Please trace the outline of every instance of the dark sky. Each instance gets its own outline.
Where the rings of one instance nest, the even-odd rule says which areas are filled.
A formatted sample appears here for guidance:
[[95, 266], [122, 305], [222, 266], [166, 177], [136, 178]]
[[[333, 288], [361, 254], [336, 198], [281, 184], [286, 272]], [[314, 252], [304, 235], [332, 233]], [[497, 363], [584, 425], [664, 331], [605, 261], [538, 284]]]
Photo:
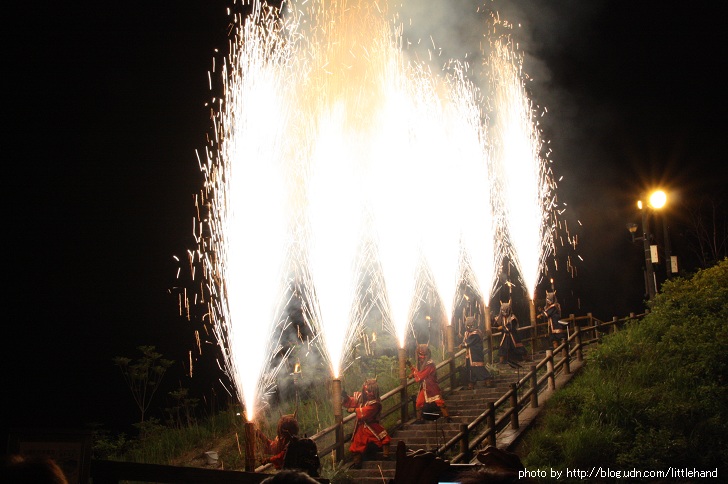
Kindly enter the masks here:
[[[169, 385], [186, 384], [182, 367], [193, 340], [191, 325], [177, 315], [176, 298], [170, 295], [178, 265], [173, 259], [192, 247], [193, 195], [202, 184], [194, 150], [202, 150], [211, 124], [205, 104], [210, 98], [207, 75], [216, 48], [225, 52], [229, 1], [217, 0], [104, 2], [33, 2], [4, 16], [15, 28], [3, 31], [5, 76], [4, 125], [5, 260], [10, 261], [2, 297], [6, 311], [2, 342], [2, 394], [10, 409], [3, 414], [1, 427], [45, 425], [69, 427], [96, 420], [117, 428], [136, 417], [134, 404], [111, 358], [134, 355], [137, 345], [153, 345], [176, 364], [170, 372]], [[542, 121], [545, 139], [550, 142], [560, 201], [569, 204], [566, 216], [579, 236], [577, 277], [564, 283], [565, 313], [592, 313], [604, 319], [642, 309], [641, 249], [630, 242], [624, 223], [640, 221], [633, 205], [644, 186], [663, 182], [682, 203], [697, 194], [720, 190], [728, 179], [725, 165], [726, 107], [723, 81], [728, 43], [717, 2], [699, 1], [668, 8], [669, 1], [507, 1], [503, 11], [521, 24], [534, 102], [549, 109]], [[669, 214], [677, 221], [685, 216], [674, 207]], [[215, 381], [194, 383], [212, 389]]]

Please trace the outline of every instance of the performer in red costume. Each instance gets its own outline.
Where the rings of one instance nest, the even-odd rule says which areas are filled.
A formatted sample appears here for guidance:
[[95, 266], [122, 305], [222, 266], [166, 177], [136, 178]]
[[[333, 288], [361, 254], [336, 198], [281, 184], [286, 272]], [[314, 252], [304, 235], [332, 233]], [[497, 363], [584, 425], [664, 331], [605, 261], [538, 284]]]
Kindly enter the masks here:
[[342, 390], [342, 406], [346, 408], [349, 413], [356, 413], [357, 419], [355, 430], [351, 441], [350, 450], [353, 454], [354, 468], [361, 468], [362, 456], [368, 446], [372, 445], [382, 450], [384, 461], [389, 458], [391, 438], [384, 427], [378, 422], [382, 409], [378, 384], [376, 379], [367, 379], [364, 383], [360, 392], [355, 392], [353, 396], [349, 396]]
[[416, 382], [420, 382], [420, 389], [416, 400], [417, 424], [425, 423], [423, 417], [423, 411], [425, 404], [434, 402], [440, 409], [447, 422], [451, 422], [452, 420], [445, 402], [441, 395], [441, 390], [438, 384], [435, 364], [431, 358], [431, 352], [427, 344], [419, 344], [416, 351], [417, 357], [417, 368], [414, 368], [410, 361], [405, 362], [412, 372], [412, 375]]
[[279, 420], [277, 430], [277, 436], [272, 440], [268, 439], [262, 432], [258, 431], [258, 437], [262, 444], [262, 449], [264, 453], [271, 456], [264, 459], [262, 464], [272, 463], [277, 470], [283, 467], [284, 460], [289, 443], [296, 437], [299, 431], [299, 425], [294, 413], [288, 415], [283, 415]]

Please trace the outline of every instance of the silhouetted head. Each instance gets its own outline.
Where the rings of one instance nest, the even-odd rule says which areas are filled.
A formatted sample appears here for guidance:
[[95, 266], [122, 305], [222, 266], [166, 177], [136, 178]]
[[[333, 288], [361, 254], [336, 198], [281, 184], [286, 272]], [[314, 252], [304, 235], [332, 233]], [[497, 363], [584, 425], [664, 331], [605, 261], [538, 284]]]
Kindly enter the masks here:
[[3, 457], [0, 466], [0, 482], [4, 482], [22, 484], [68, 484], [68, 481], [62, 469], [53, 459], [43, 456], [27, 456], [15, 454]]
[[483, 483], [492, 484], [534, 484], [538, 481], [528, 477], [522, 477], [518, 472], [526, 469], [517, 454], [497, 448], [493, 446], [489, 446], [477, 454], [476, 458], [480, 465], [477, 465], [463, 472], [457, 476], [458, 483], [467, 484], [479, 484]]
[[318, 481], [313, 478], [303, 471], [295, 470], [282, 470], [272, 476], [261, 481], [261, 484], [318, 484]]
[[297, 420], [295, 414], [290, 414], [284, 415], [279, 419], [277, 430], [277, 435], [278, 437], [289, 441], [291, 437], [298, 435], [299, 429], [299, 425]]

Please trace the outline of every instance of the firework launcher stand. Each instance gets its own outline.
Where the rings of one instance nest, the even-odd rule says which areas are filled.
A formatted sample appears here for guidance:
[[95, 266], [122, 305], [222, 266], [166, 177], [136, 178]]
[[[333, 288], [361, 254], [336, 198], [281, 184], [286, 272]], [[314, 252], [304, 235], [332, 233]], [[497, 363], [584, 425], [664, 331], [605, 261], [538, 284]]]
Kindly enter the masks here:
[[453, 389], [455, 388], [456, 380], [456, 365], [454, 356], [455, 340], [455, 325], [449, 324], [447, 327], [447, 354], [450, 359], [449, 367], [450, 373], [450, 388]]
[[408, 419], [408, 408], [407, 385], [406, 360], [406, 349], [402, 347], [398, 349], [399, 376], [400, 384], [402, 388], [400, 396], [400, 402], [402, 403], [401, 410], [401, 421], [403, 425]]
[[335, 451], [335, 458], [338, 463], [344, 460], [344, 443], [343, 422], [342, 399], [341, 395], [342, 391], [342, 386], [340, 378], [334, 378], [332, 382], [332, 400], [336, 430], [335, 432], [337, 445]]
[[255, 439], [256, 435], [254, 422], [248, 419], [248, 418], [246, 413], [244, 425], [245, 445], [245, 466], [244, 468], [246, 472], [254, 472], [255, 468]]

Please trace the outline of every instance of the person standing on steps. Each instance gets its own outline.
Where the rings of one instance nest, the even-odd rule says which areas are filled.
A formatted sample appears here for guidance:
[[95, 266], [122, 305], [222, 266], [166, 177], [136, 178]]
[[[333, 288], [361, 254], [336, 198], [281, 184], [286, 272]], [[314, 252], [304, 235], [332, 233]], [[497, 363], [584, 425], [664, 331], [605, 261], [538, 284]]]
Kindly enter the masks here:
[[427, 344], [419, 344], [416, 349], [417, 361], [417, 368], [413, 367], [412, 363], [408, 360], [406, 362], [407, 367], [411, 370], [412, 376], [416, 382], [420, 383], [420, 388], [416, 400], [416, 411], [417, 415], [416, 424], [421, 424], [425, 423], [423, 416], [424, 407], [426, 403], [435, 403], [445, 418], [447, 422], [452, 422], [446, 403], [442, 397], [442, 393], [438, 384], [435, 364], [431, 357], [431, 352]]
[[483, 343], [483, 337], [481, 332], [475, 325], [475, 318], [471, 316], [465, 319], [465, 331], [463, 341], [458, 348], [466, 348], [466, 365], [469, 377], [468, 389], [473, 389], [478, 381], [484, 381], [486, 387], [493, 387], [492, 377], [485, 365], [485, 353]]
[[499, 363], [504, 364], [510, 362], [514, 363], [523, 359], [526, 353], [517, 332], [518, 326], [518, 320], [512, 311], [511, 302], [510, 300], [506, 302], [501, 302], [499, 313], [495, 320], [495, 325], [498, 330], [502, 332], [502, 336], [498, 351], [499, 357]]
[[567, 330], [568, 324], [561, 321], [561, 308], [556, 298], [556, 290], [552, 292], [546, 291], [546, 305], [542, 312], [541, 316], [546, 318], [548, 322], [552, 347], [555, 349], [562, 343], [567, 340], [568, 332]]
[[388, 460], [390, 453], [389, 445], [391, 438], [385, 428], [380, 424], [379, 419], [382, 408], [379, 389], [376, 379], [367, 379], [364, 383], [360, 392], [355, 392], [353, 397], [342, 390], [342, 405], [350, 413], [356, 413], [357, 418], [356, 425], [350, 446], [353, 457], [353, 467], [357, 469], [361, 468], [363, 454], [367, 451], [368, 447], [373, 446], [382, 450], [383, 460]]

